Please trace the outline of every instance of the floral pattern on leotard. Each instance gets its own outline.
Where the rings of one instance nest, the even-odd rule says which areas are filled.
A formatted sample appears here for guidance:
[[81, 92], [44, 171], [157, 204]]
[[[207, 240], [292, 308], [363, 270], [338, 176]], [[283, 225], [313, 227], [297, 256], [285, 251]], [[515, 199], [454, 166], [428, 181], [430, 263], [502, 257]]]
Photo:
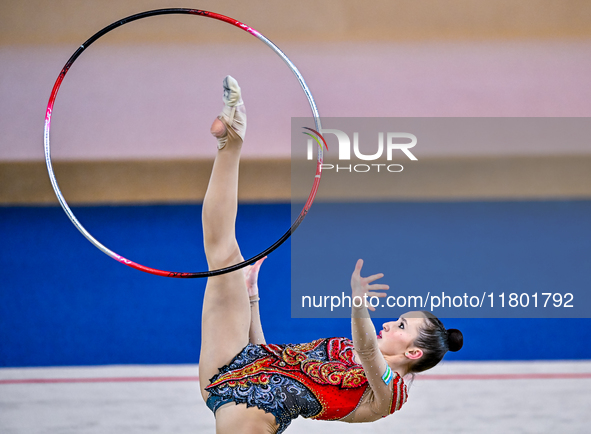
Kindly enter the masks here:
[[[304, 344], [290, 345], [249, 345], [228, 365], [221, 368], [219, 373], [212, 378], [206, 389], [210, 394], [206, 404], [215, 412], [222, 405], [229, 402], [243, 403], [250, 407], [255, 406], [275, 415], [281, 433], [297, 415], [324, 420], [334, 420], [343, 418], [354, 411], [369, 386], [362, 366], [356, 363], [353, 356], [353, 343], [347, 338], [326, 338]], [[406, 400], [406, 386], [398, 374], [395, 379], [391, 405], [391, 413], [399, 409]]]
[[[292, 421], [300, 415], [310, 417], [321, 412], [321, 404], [303, 384], [289, 377], [278, 374], [271, 374], [257, 371], [260, 367], [258, 360], [264, 359], [270, 355], [263, 347], [249, 344], [230, 364], [222, 368], [219, 374], [211, 380], [212, 384], [206, 388], [210, 394], [207, 403], [208, 407], [215, 413], [220, 406], [229, 402], [242, 403], [250, 407], [255, 406], [273, 414], [279, 426], [278, 434], [283, 432]], [[222, 375], [236, 371], [241, 372], [241, 376], [233, 376], [233, 379], [226, 381], [216, 381]]]

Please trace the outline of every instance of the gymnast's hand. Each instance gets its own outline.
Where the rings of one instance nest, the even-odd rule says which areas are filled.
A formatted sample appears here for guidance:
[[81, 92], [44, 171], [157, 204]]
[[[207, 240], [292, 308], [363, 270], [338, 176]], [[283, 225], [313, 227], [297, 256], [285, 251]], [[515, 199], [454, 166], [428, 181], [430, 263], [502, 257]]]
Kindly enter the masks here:
[[263, 262], [267, 257], [265, 256], [252, 265], [248, 266], [243, 269], [244, 271], [245, 281], [249, 297], [252, 298], [258, 298], [258, 283], [257, 285], [258, 278], [258, 274], [261, 266]]
[[[376, 297], [381, 298], [386, 297], [387, 293], [373, 292], [376, 290], [388, 290], [390, 286], [383, 284], [370, 284], [374, 281], [383, 277], [383, 273], [376, 274], [368, 277], [361, 277], [360, 273], [363, 265], [363, 260], [359, 259], [356, 264], [354, 271], [351, 278], [351, 282], [353, 305], [354, 307], [367, 307], [370, 311], [375, 311], [375, 309], [370, 303], [370, 297]], [[364, 301], [360, 304], [360, 299]], [[355, 297], [359, 297], [356, 300]]]

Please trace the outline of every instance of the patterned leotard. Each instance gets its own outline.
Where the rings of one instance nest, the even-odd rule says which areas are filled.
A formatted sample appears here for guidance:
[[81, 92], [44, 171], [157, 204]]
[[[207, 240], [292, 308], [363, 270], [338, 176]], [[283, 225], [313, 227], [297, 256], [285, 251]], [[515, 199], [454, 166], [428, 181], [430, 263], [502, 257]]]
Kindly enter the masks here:
[[[292, 345], [257, 345], [249, 344], [227, 365], [220, 369], [220, 373], [214, 376], [206, 388], [210, 395], [207, 401], [208, 407], [215, 413], [220, 406], [229, 402], [244, 403], [249, 407], [255, 406], [274, 415], [279, 426], [278, 433], [282, 433], [293, 420], [299, 416], [323, 420], [335, 420], [343, 418], [356, 409], [369, 385], [362, 367], [353, 360], [353, 343], [347, 338], [326, 338], [304, 344]], [[397, 375], [394, 379], [393, 394], [390, 409], [390, 414], [399, 409], [407, 398], [407, 390], [401, 377]]]

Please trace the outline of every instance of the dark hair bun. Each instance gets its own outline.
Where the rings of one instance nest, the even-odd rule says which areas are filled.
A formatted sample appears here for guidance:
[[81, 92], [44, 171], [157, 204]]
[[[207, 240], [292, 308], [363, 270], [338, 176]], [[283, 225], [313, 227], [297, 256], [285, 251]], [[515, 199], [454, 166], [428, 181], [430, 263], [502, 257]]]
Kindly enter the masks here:
[[448, 345], [449, 351], [456, 352], [460, 350], [463, 346], [463, 334], [457, 329], [447, 329], [448, 341]]

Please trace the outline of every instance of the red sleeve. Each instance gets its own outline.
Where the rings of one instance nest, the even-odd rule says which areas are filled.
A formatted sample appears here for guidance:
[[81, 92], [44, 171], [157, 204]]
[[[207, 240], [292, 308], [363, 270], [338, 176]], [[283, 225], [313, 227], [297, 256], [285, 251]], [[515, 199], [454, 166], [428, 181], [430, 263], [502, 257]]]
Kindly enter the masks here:
[[400, 409], [407, 399], [408, 395], [406, 386], [401, 376], [397, 374], [393, 381], [393, 390], [391, 402], [390, 413], [391, 414]]

